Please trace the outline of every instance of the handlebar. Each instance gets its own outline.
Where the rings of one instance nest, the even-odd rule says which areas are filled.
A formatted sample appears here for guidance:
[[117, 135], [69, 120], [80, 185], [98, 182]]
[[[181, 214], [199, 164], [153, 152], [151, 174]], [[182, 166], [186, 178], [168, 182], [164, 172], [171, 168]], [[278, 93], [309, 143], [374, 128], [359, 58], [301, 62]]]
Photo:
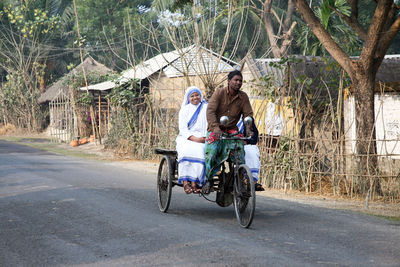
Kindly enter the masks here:
[[237, 136], [241, 133], [235, 133], [231, 134], [227, 133], [223, 133], [221, 137], [220, 136], [220, 140], [244, 140], [242, 141], [250, 140], [252, 136], [244, 137]]
[[229, 137], [221, 136], [220, 140], [242, 140], [244, 141], [249, 140], [252, 138], [250, 137], [236, 137], [238, 136]]

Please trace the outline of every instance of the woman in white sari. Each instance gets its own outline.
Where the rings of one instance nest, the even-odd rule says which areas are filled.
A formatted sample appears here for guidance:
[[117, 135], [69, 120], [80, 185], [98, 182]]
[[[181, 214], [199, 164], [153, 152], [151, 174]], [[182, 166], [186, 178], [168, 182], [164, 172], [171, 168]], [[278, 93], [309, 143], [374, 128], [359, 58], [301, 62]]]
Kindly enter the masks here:
[[195, 86], [187, 87], [179, 114], [179, 134], [176, 140], [176, 148], [178, 155], [178, 165], [179, 183], [183, 183], [184, 190], [187, 194], [194, 193], [199, 193], [200, 191], [197, 185], [203, 184], [205, 177], [205, 142], [207, 130], [207, 124], [206, 115], [207, 103], [203, 98], [201, 90]]

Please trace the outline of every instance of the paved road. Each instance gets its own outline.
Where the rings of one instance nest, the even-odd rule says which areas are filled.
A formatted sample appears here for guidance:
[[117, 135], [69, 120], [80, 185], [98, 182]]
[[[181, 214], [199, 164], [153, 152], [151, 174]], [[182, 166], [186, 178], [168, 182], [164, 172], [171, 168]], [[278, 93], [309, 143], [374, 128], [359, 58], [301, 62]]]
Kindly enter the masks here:
[[251, 229], [241, 229], [237, 224], [232, 207], [221, 208], [194, 195], [186, 196], [180, 188], [174, 188], [169, 214], [160, 213], [156, 204], [155, 173], [145, 169], [121, 168], [118, 164], [85, 160], [58, 155], [6, 142], [0, 140], [0, 266], [219, 266], [400, 266], [400, 224], [379, 218], [347, 211], [332, 210], [263, 197], [257, 197], [256, 216]]

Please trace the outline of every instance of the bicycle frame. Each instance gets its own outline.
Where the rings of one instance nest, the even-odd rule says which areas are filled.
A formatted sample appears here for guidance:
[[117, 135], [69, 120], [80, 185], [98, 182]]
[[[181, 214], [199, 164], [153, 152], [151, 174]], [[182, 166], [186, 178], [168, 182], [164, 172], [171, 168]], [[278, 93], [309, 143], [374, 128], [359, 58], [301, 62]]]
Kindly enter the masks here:
[[[238, 137], [238, 133], [230, 134], [225, 133], [219, 140], [235, 140], [235, 147], [229, 151], [229, 155], [227, 161], [229, 170], [230, 171], [226, 172], [226, 167], [224, 161], [221, 165], [221, 172], [218, 179], [218, 188], [214, 188], [215, 191], [223, 193], [229, 193], [233, 191], [229, 188], [234, 188], [234, 179], [239, 173], [239, 168], [241, 164], [239, 161], [239, 155], [240, 147], [238, 146], [239, 142], [244, 141], [250, 139], [247, 137]], [[224, 175], [221, 178], [221, 174]], [[233, 161], [231, 160], [233, 157]], [[229, 177], [224, 176], [227, 175]]]

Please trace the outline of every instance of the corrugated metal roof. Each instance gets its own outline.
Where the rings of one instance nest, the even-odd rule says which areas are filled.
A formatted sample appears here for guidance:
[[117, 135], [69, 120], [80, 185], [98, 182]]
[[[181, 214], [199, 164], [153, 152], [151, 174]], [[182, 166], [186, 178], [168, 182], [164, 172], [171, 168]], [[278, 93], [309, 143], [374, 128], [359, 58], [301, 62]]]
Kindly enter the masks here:
[[[102, 91], [111, 89], [115, 87], [116, 85], [116, 83], [112, 81], [106, 81], [97, 84], [91, 85], [88, 86], [88, 90], [97, 90]], [[85, 85], [85, 87], [81, 87], [80, 90], [85, 91], [87, 90]]]
[[221, 73], [233, 71], [238, 64], [223, 57], [219, 58], [216, 54], [202, 47], [191, 47], [184, 55], [176, 60], [166, 67], [165, 66], [164, 72], [167, 77], [182, 77], [185, 73], [189, 75], [201, 75], [208, 74]]
[[274, 77], [273, 81], [277, 87], [281, 87], [284, 85], [284, 81], [286, 68], [286, 64], [281, 66], [280, 68], [277, 67], [273, 65], [271, 67], [271, 63], [278, 63], [281, 59], [277, 59], [273, 58], [275, 59], [257, 59], [255, 60], [255, 64], [261, 75], [261, 77], [268, 75]]
[[142, 80], [150, 76], [173, 62], [180, 57], [181, 53], [186, 53], [188, 49], [190, 49], [194, 46], [190, 46], [192, 47], [183, 48], [180, 53], [176, 50], [158, 55], [137, 65], [137, 66], [122, 73], [122, 79], [138, 79]]
[[[146, 78], [150, 76], [160, 70], [180, 57], [180, 54], [176, 49], [175, 51], [164, 53], [156, 56], [139, 64], [133, 68], [127, 70], [122, 73], [119, 79], [119, 84], [123, 84], [132, 79], [137, 79], [141, 80]], [[106, 90], [114, 88], [116, 85], [116, 83], [112, 81], [108, 81], [88, 86], [90, 90]], [[182, 49], [184, 50], [181, 53], [186, 53], [187, 49], [192, 48], [190, 47]], [[79, 89], [82, 90], [86, 90], [86, 86]]]
[[230, 60], [224, 57], [218, 57], [218, 55], [203, 47], [198, 47], [192, 44], [191, 46], [181, 49], [181, 51], [176, 50], [158, 55], [140, 64], [135, 67], [124, 72], [121, 77], [127, 79], [143, 79], [147, 78], [158, 71], [163, 70], [167, 77], [180, 77], [187, 73], [191, 75], [208, 74], [212, 73], [229, 72], [235, 69], [233, 66], [239, 66], [236, 62]]

